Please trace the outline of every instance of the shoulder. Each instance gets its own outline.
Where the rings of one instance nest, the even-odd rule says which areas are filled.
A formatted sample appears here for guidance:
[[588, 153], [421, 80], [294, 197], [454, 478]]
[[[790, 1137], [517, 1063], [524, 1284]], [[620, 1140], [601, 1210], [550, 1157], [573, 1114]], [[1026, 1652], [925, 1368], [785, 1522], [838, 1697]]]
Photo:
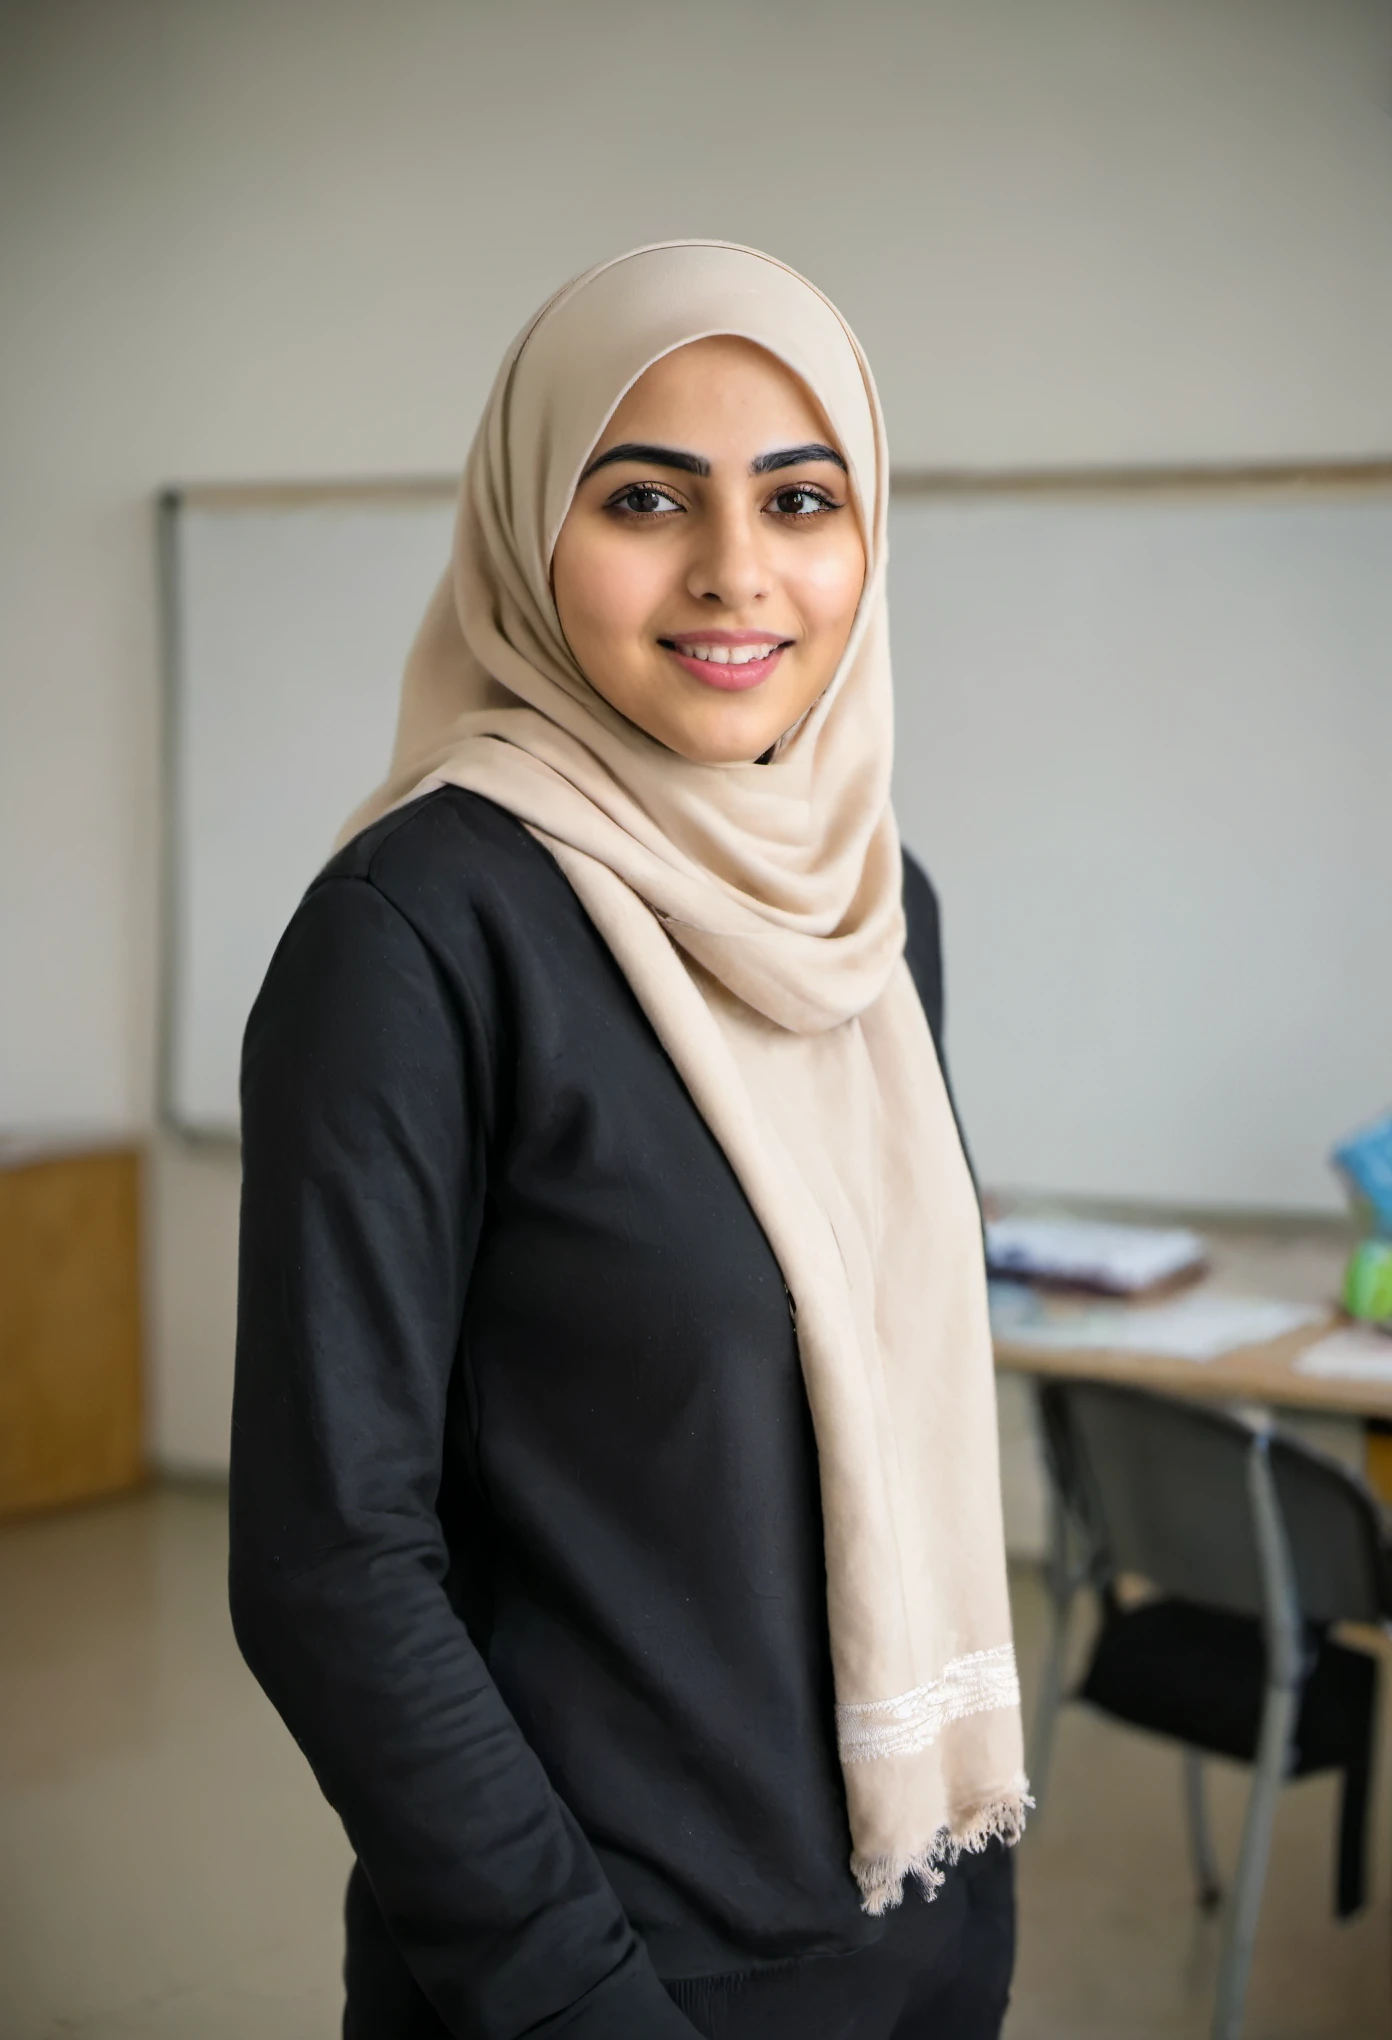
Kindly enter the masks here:
[[397, 809], [358, 834], [335, 855], [308, 887], [278, 946], [249, 1023], [245, 1052], [250, 1057], [259, 1043], [303, 1040], [306, 1050], [330, 1039], [414, 1041], [420, 1053], [462, 1032], [481, 1045], [492, 1040], [501, 1025], [498, 961], [512, 949], [558, 921], [573, 896], [554, 861], [516, 819], [481, 796], [445, 787]]
[[[588, 925], [575, 894], [551, 855], [516, 817], [482, 795], [446, 785], [382, 817], [345, 845], [319, 874], [300, 909], [313, 908], [317, 895], [333, 891], [368, 895], [376, 905], [403, 920], [446, 978], [463, 984], [493, 977], [503, 960], [546, 949], [565, 931]], [[362, 902], [339, 910], [347, 917], [365, 912]]]
[[346, 844], [322, 870], [309, 892], [339, 880], [358, 880], [393, 904], [422, 932], [442, 920], [453, 921], [498, 903], [567, 888], [556, 864], [526, 828], [512, 815], [483, 796], [449, 785], [435, 790], [380, 818]]

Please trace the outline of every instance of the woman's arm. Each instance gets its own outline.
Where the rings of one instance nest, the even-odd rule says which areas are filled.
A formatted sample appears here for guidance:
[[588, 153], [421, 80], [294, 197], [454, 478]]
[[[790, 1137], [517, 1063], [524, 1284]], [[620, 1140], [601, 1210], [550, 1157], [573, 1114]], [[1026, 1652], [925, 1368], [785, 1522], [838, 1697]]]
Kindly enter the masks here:
[[541, 2031], [582, 2040], [691, 2040], [584, 1838], [516, 1726], [444, 1590], [448, 1556], [437, 1512], [448, 1392], [485, 1197], [483, 1046], [445, 996], [428, 952], [406, 919], [363, 878], [325, 878], [304, 901], [278, 951], [248, 1027], [243, 1070], [244, 1189], [232, 1473], [231, 1602], [240, 1647], [337, 1808], [400, 1953], [451, 2032], [504, 2040]]

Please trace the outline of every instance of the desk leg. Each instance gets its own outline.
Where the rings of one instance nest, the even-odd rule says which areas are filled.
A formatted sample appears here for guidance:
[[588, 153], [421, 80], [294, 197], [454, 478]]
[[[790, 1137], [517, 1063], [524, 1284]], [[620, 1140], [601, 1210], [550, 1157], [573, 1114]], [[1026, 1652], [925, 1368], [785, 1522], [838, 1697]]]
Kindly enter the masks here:
[[1043, 1806], [1058, 1712], [1062, 1702], [1070, 1614], [1080, 1575], [1074, 1559], [1068, 1518], [1056, 1478], [1046, 1456], [1048, 1527], [1048, 1551], [1045, 1576], [1051, 1605], [1050, 1632], [1043, 1659], [1029, 1743], [1028, 1772], [1037, 1818]]

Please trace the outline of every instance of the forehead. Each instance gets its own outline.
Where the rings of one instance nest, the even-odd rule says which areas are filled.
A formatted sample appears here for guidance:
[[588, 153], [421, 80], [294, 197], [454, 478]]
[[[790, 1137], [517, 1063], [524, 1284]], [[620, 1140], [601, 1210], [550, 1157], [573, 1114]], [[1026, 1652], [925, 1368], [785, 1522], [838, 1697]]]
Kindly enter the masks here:
[[785, 363], [756, 343], [738, 336], [706, 336], [677, 348], [650, 365], [624, 395], [595, 444], [598, 452], [625, 439], [644, 437], [714, 456], [725, 450], [753, 454], [816, 437], [839, 447], [832, 425], [810, 390]]
[[850, 471], [851, 486], [867, 528], [880, 529], [886, 480], [872, 386], [855, 342], [833, 307], [802, 279], [763, 255], [718, 244], [670, 244], [622, 258], [567, 286], [527, 330], [499, 380], [488, 421], [488, 459], [498, 500], [504, 503], [521, 564], [537, 588], [546, 586], [550, 554], [583, 467], [645, 371], [696, 341], [739, 336], [788, 366], [804, 391], [815, 391]]

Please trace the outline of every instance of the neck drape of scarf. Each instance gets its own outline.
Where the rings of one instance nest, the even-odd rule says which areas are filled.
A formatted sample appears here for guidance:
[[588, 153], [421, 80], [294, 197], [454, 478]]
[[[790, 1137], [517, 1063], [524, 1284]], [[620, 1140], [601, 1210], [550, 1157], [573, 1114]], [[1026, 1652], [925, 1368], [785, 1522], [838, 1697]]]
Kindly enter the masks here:
[[[444, 782], [471, 789], [514, 813], [552, 853], [611, 951], [739, 1180], [780, 1264], [791, 1299], [818, 1453], [836, 1718], [856, 1876], [869, 1912], [895, 1904], [910, 1873], [931, 1893], [960, 1850], [1018, 1836], [1027, 1802], [1006, 1581], [986, 1293], [976, 1201], [931, 1037], [905, 961], [900, 848], [889, 800], [892, 712], [885, 586], [887, 459], [879, 402], [860, 346], [833, 306], [796, 272], [756, 251], [708, 241], [648, 247], [591, 270], [557, 293], [511, 347], [494, 386], [464, 474], [452, 560], [408, 658], [391, 776], [349, 822], [349, 834], [403, 800]], [[624, 394], [655, 360], [712, 334], [745, 337], [788, 365], [819, 401], [843, 449], [867, 547], [867, 579], [848, 647], [828, 690], [765, 764], [699, 765], [668, 751], [609, 707], [579, 669], [563, 636], [548, 580], [552, 550], [587, 459]]]

